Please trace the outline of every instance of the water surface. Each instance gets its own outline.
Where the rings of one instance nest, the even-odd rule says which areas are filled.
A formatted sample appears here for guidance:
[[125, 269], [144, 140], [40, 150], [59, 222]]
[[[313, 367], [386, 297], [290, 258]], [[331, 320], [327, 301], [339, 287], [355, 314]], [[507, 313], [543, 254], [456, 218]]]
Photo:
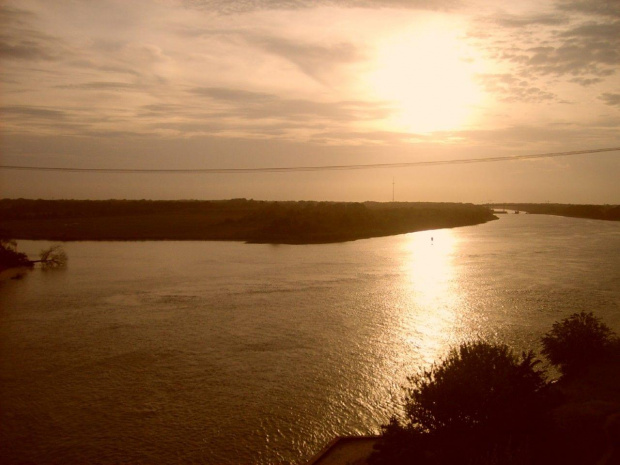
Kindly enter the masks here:
[[[406, 376], [444, 355], [451, 345], [477, 337], [506, 342], [518, 350], [538, 346], [538, 338], [557, 320], [579, 310], [593, 311], [620, 333], [620, 223], [533, 215], [503, 215], [500, 220], [482, 225], [325, 245], [281, 246], [218, 242], [77, 242], [64, 244], [70, 260], [68, 270], [55, 272], [32, 271], [22, 279], [0, 282], [0, 457], [4, 462], [27, 461], [38, 463], [249, 463], [302, 462], [337, 434], [373, 434], [398, 409]], [[20, 249], [34, 254], [47, 243], [21, 241]]]

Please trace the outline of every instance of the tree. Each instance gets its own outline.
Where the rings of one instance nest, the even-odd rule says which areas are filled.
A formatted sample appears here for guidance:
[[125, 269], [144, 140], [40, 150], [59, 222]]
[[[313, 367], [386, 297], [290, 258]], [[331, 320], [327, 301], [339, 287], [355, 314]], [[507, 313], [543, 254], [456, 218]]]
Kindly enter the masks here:
[[64, 250], [61, 245], [55, 244], [46, 249], [42, 250], [39, 255], [40, 259], [36, 261], [42, 263], [42, 267], [45, 269], [52, 269], [65, 267], [67, 263], [68, 258]]
[[582, 369], [588, 365], [604, 358], [608, 355], [613, 341], [613, 331], [591, 312], [583, 312], [573, 314], [559, 322], [554, 323], [551, 330], [543, 336], [542, 341], [543, 348], [541, 352], [547, 357], [552, 364], [558, 366], [564, 375], [571, 374]]
[[500, 456], [508, 450], [514, 455], [514, 445], [530, 434], [542, 412], [543, 398], [540, 391], [545, 384], [543, 372], [534, 369], [538, 363], [531, 351], [517, 356], [505, 345], [482, 342], [469, 342], [451, 350], [447, 358], [438, 364], [409, 379], [406, 395], [403, 418], [392, 418], [389, 424], [383, 427], [383, 434], [378, 446], [378, 450], [372, 457], [373, 463], [464, 463], [464, 456], [474, 461], [482, 455], [492, 453]]
[[0, 237], [0, 271], [11, 268], [26, 267], [32, 267], [32, 263], [24, 253], [17, 252], [16, 248], [18, 244], [14, 240], [2, 237]]

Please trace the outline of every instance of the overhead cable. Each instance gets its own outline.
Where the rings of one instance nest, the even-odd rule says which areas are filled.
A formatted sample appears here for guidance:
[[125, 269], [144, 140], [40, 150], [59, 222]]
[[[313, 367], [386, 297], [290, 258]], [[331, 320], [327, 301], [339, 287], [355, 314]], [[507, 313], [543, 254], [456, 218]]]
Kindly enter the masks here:
[[496, 162], [527, 160], [602, 153], [607, 152], [620, 151], [620, 147], [612, 147], [610, 148], [603, 148], [573, 151], [506, 156], [459, 159], [388, 163], [334, 165], [310, 166], [275, 167], [237, 168], [203, 168], [169, 169], [116, 168], [86, 168], [35, 166], [0, 165], [0, 169], [4, 170], [90, 173], [125, 173], [148, 174], [231, 174], [254, 173], [302, 172], [321, 171], [334, 171], [414, 167]]

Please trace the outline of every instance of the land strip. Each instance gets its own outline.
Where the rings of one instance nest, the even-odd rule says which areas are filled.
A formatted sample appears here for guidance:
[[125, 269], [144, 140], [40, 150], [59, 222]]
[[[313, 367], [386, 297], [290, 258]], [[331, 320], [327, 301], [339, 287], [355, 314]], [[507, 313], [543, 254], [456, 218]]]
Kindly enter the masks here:
[[219, 201], [147, 201], [111, 200], [101, 201], [2, 199], [0, 203], [0, 227], [3, 236], [16, 239], [66, 241], [87, 240], [228, 240], [255, 243], [305, 244], [316, 243], [329, 243], [400, 234], [424, 230], [474, 225], [496, 219], [489, 208], [470, 204], [448, 203], [378, 203], [308, 202], [274, 202], [239, 199]]
[[503, 204], [498, 204], [488, 205], [491, 207], [513, 210], [534, 214], [543, 214], [580, 218], [595, 219], [613, 221], [620, 221], [620, 205], [587, 205], [565, 204], [558, 204], [546, 203], [542, 204], [528, 203], [507, 203]]

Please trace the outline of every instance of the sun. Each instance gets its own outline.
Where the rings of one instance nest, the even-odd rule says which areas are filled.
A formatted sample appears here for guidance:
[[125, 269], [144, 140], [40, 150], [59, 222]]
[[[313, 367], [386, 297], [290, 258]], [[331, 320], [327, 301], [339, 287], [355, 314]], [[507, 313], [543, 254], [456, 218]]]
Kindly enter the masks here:
[[389, 102], [394, 111], [393, 116], [385, 123], [393, 130], [401, 130], [418, 133], [455, 130], [463, 128], [471, 121], [476, 107], [480, 102], [482, 93], [475, 82], [476, 64], [470, 60], [465, 59], [468, 53], [462, 40], [447, 28], [427, 27], [396, 35], [379, 46], [374, 68], [368, 76], [369, 91], [373, 98]]

